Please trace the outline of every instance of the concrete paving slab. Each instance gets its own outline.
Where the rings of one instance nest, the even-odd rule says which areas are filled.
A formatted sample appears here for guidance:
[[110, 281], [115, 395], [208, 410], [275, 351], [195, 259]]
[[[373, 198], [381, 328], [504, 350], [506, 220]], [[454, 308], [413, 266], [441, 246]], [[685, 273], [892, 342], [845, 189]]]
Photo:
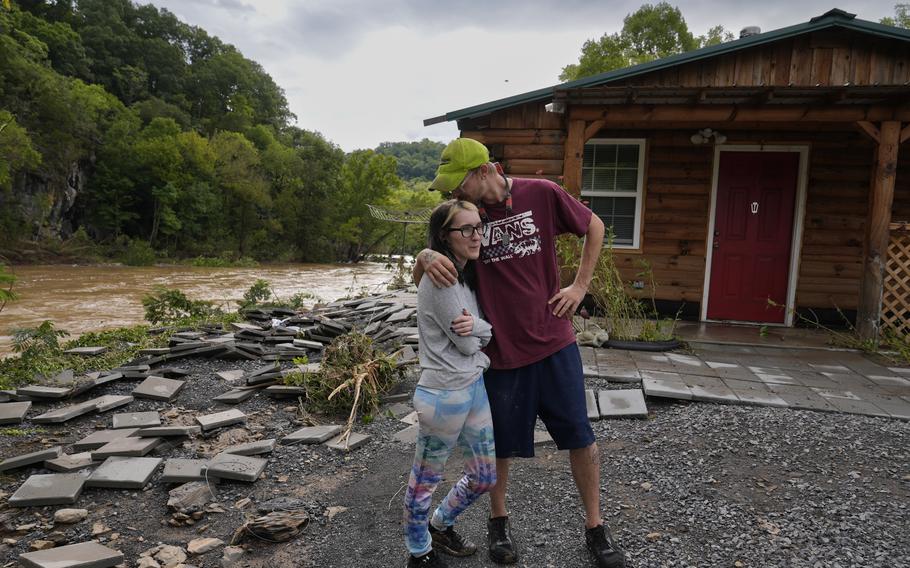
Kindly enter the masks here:
[[209, 460], [201, 459], [193, 459], [171, 458], [165, 461], [163, 471], [159, 481], [167, 483], [181, 483], [204, 480], [205, 478], [205, 470]]
[[25, 568], [111, 568], [123, 563], [124, 557], [122, 553], [93, 541], [70, 545], [34, 552], [25, 553], [19, 556], [19, 563]]
[[642, 382], [642, 388], [645, 395], [656, 397], [689, 400], [693, 400], [693, 394], [687, 385], [681, 380], [664, 379], [643, 377]]
[[117, 429], [102, 430], [95, 432], [78, 441], [73, 444], [73, 450], [78, 451], [93, 450], [99, 448], [116, 439], [132, 436], [139, 432], [141, 428], [123, 428]]
[[642, 390], [638, 389], [624, 389], [622, 390], [600, 390], [598, 393], [598, 401], [600, 412], [602, 418], [626, 416], [647, 416], [648, 413]]
[[694, 400], [706, 402], [725, 403], [730, 403], [737, 404], [739, 400], [735, 393], [720, 379], [687, 374], [681, 376], [682, 380], [689, 388], [693, 396]]
[[847, 373], [851, 372], [849, 368], [843, 365], [831, 364], [809, 363], [810, 367], [820, 372], [833, 373]]
[[800, 386], [773, 384], [768, 384], [769, 390], [787, 402], [789, 407], [832, 412], [838, 410], [832, 404], [809, 388]]
[[112, 418], [112, 428], [116, 429], [125, 428], [139, 428], [157, 426], [162, 425], [158, 411], [149, 411], [147, 412], [127, 413], [115, 414]]
[[861, 400], [861, 397], [851, 391], [830, 389], [825, 389], [814, 387], [809, 387], [815, 392], [826, 399], [837, 398], [855, 400]]
[[146, 485], [162, 462], [162, 458], [138, 457], [128, 457], [114, 456], [106, 459], [91, 475], [86, 482], [86, 486], [91, 487], [135, 489], [140, 489]]
[[29, 386], [20, 387], [16, 389], [17, 394], [39, 399], [60, 399], [70, 395], [72, 391], [72, 387], [58, 387], [38, 385], [27, 385]]
[[56, 446], [50, 448], [15, 456], [9, 457], [0, 462], [0, 472], [24, 467], [62, 456], [62, 446]]
[[887, 375], [866, 375], [867, 379], [880, 386], [887, 386], [900, 387], [910, 389], [910, 380], [899, 376]]
[[418, 433], [418, 425], [414, 424], [407, 427], [393, 435], [393, 437], [396, 441], [408, 444], [415, 444]]
[[317, 350], [322, 350], [325, 346], [323, 344], [318, 342], [302, 339], [293, 339], [293, 345], [297, 347], [301, 347], [306, 349]]
[[70, 473], [90, 467], [95, 465], [90, 452], [85, 452], [72, 454], [66, 455], [50, 460], [44, 462], [45, 468], [54, 471], [62, 473]]
[[414, 411], [398, 420], [402, 422], [408, 424], [416, 424], [418, 421], [418, 415], [416, 411]]
[[5, 424], [16, 424], [22, 421], [25, 417], [32, 404], [31, 400], [23, 402], [14, 402], [0, 403], [0, 425]]
[[731, 389], [733, 393], [737, 396], [741, 404], [759, 406], [764, 406], [780, 408], [786, 408], [790, 406], [784, 399], [768, 390], [752, 389]]
[[589, 420], [600, 420], [600, 413], [598, 409], [596, 395], [592, 389], [586, 389], [585, 392], [586, 412]]
[[139, 429], [134, 436], [143, 437], [161, 437], [165, 438], [170, 437], [186, 437], [199, 434], [202, 428], [198, 426], [158, 426]]
[[89, 402], [84, 402], [79, 404], [62, 407], [31, 418], [31, 421], [37, 423], [62, 423], [86, 414], [92, 413], [97, 411], [97, 404]]
[[162, 438], [154, 437], [149, 438], [131, 437], [125, 437], [114, 440], [95, 450], [91, 451], [92, 458], [99, 461], [113, 456], [140, 457], [144, 456], [150, 452], [163, 441]]
[[362, 446], [370, 440], [371, 436], [355, 432], [352, 431], [346, 442], [341, 440], [341, 436], [338, 436], [326, 442], [325, 441], [325, 446], [340, 451], [348, 451], [353, 450]]
[[86, 476], [78, 473], [58, 473], [54, 474], [33, 475], [28, 478], [7, 501], [10, 506], [19, 507], [54, 505], [74, 504], [81, 493], [86, 482]]
[[539, 430], [535, 429], [534, 432], [534, 443], [533, 441], [535, 447], [551, 443], [553, 442], [552, 436], [545, 430]]
[[321, 443], [339, 434], [344, 428], [340, 425], [322, 425], [302, 428], [282, 438], [280, 442], [283, 445], [288, 445], [300, 443], [303, 444], [316, 444]]
[[581, 357], [583, 373], [585, 377], [598, 377], [599, 373], [594, 348], [589, 346], [579, 346], [579, 352]]
[[267, 460], [253, 457], [233, 454], [221, 453], [212, 458], [207, 467], [207, 476], [238, 481], [255, 482], [260, 477], [266, 466]]
[[107, 351], [107, 347], [101, 346], [89, 346], [85, 347], [78, 347], [74, 348], [64, 351], [64, 353], [69, 354], [88, 356], [96, 356], [102, 354]]
[[886, 412], [894, 419], [906, 420], [910, 420], [910, 401], [904, 399], [898, 396], [878, 395], [872, 395], [864, 399], [868, 402], [873, 404], [878, 408]]
[[640, 371], [634, 366], [622, 366], [612, 365], [601, 363], [598, 359], [598, 376], [611, 382], [628, 383], [640, 383], [641, 379]]
[[212, 401], [224, 404], [238, 404], [247, 400], [253, 397], [257, 394], [257, 390], [248, 388], [235, 388], [213, 398]]
[[202, 416], [196, 416], [196, 420], [204, 432], [228, 425], [245, 422], [246, 416], [243, 412], [238, 409], [231, 409], [226, 411]]
[[149, 376], [132, 391], [132, 395], [137, 398], [142, 398], [163, 401], [170, 401], [175, 398], [185, 385], [185, 381], [170, 379], [154, 376]]
[[85, 401], [86, 404], [93, 403], [95, 404], [97, 412], [103, 412], [124, 406], [134, 401], [134, 397], [127, 395], [104, 395]]
[[888, 367], [887, 369], [893, 373], [899, 374], [901, 375], [910, 376], [910, 368], [898, 367]]
[[412, 405], [401, 402], [397, 402], [388, 406], [386, 409], [394, 418], [399, 419], [402, 417], [407, 415], [413, 411]]
[[231, 446], [222, 451], [225, 453], [248, 456], [253, 455], [258, 455], [270, 453], [274, 450], [277, 440], [275, 439], [266, 439], [247, 443]]
[[669, 352], [666, 355], [668, 360], [681, 370], [686, 369], [686, 372], [692, 373], [697, 368], [706, 367], [705, 363], [699, 358], [694, 356]]
[[236, 370], [232, 370], [217, 372], [216, 375], [226, 381], [231, 382], [237, 382], [242, 380], [246, 372], [241, 369]]
[[828, 388], [835, 389], [840, 388], [838, 384], [819, 372], [813, 371], [791, 371], [790, 374], [797, 382], [797, 383], [807, 387]]
[[839, 411], [845, 413], [866, 415], [867, 416], [892, 417], [889, 413], [870, 402], [863, 400], [857, 400], [846, 398], [830, 397], [825, 399]]
[[278, 397], [294, 397], [305, 396], [307, 393], [307, 388], [302, 387], [283, 385], [275, 385], [265, 388], [264, 392], [267, 396]]

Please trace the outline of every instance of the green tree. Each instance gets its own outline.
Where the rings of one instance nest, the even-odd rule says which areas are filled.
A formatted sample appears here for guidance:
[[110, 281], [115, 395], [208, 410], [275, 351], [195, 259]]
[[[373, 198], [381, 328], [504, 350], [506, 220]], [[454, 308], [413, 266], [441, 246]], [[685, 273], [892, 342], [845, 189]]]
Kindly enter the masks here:
[[252, 232], [260, 228], [271, 204], [269, 187], [260, 169], [260, 156], [255, 146], [240, 133], [223, 131], [217, 133], [211, 138], [210, 145], [215, 155], [214, 186], [221, 199], [221, 231], [232, 239], [240, 256], [248, 254], [248, 240]]
[[910, 4], [904, 3], [895, 4], [894, 11], [895, 9], [895, 16], [883, 18], [880, 20], [881, 24], [910, 29]]
[[374, 150], [379, 154], [394, 156], [397, 160], [397, 175], [404, 180], [414, 180], [418, 179], [429, 180], [433, 179], [443, 149], [445, 145], [425, 138], [417, 142], [383, 142]]
[[41, 156], [34, 148], [30, 138], [25, 129], [18, 125], [12, 114], [5, 110], [0, 109], [0, 190], [9, 191], [12, 186], [12, 179], [15, 173], [23, 169], [28, 169], [37, 166], [41, 160]]
[[687, 51], [733, 39], [732, 35], [721, 26], [712, 27], [705, 36], [695, 37], [689, 30], [680, 10], [665, 1], [654, 5], [644, 4], [637, 11], [626, 16], [620, 33], [605, 34], [596, 40], [588, 40], [583, 44], [579, 61], [564, 67], [559, 78], [563, 81], [570, 81], [604, 72], [639, 64]]

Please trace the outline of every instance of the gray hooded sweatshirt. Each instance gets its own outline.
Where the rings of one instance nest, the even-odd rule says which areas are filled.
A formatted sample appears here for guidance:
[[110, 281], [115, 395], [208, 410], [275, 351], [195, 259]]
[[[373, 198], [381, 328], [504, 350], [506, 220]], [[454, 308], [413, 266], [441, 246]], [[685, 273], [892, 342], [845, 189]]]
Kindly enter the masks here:
[[[428, 277], [423, 277], [418, 287], [418, 298], [417, 317], [420, 346], [419, 359], [422, 371], [418, 384], [425, 387], [448, 390], [462, 389], [473, 383], [490, 364], [490, 360], [481, 350], [492, 338], [492, 326], [483, 319], [474, 293], [466, 284], [458, 283], [450, 287], [436, 288]], [[473, 331], [470, 336], [460, 336], [451, 330], [452, 321], [462, 314], [462, 309], [467, 309], [474, 319]]]

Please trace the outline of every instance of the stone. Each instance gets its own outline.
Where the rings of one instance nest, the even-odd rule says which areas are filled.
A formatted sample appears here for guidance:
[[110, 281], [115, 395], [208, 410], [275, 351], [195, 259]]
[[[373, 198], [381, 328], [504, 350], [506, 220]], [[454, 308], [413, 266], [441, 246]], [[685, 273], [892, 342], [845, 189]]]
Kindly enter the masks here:
[[20, 554], [19, 563], [25, 568], [111, 568], [123, 563], [124, 557], [122, 553], [92, 541], [59, 547], [48, 550]]
[[132, 391], [132, 395], [137, 398], [142, 398], [163, 401], [169, 401], [173, 400], [184, 386], [186, 382], [177, 380], [154, 376], [149, 376]]
[[181, 547], [170, 545], [161, 545], [152, 553], [152, 557], [164, 568], [175, 568], [184, 564], [187, 558], [186, 552]]
[[73, 388], [67, 387], [57, 387], [38, 385], [27, 385], [29, 386], [20, 387], [16, 389], [17, 394], [28, 396], [33, 398], [48, 399], [58, 399], [63, 398], [71, 394]]
[[139, 428], [157, 426], [162, 425], [158, 411], [149, 411], [147, 412], [127, 413], [115, 414], [112, 418], [112, 428], [116, 429], [125, 428]]
[[228, 546], [230, 547], [225, 547], [221, 561], [221, 568], [234, 568], [242, 559], [245, 552], [243, 548], [238, 546]]
[[597, 402], [596, 397], [594, 391], [590, 389], [586, 389], [585, 392], [586, 409], [588, 420], [596, 420], [600, 419], [600, 413], [597, 406]]
[[164, 469], [159, 481], [167, 483], [184, 483], [194, 481], [205, 480], [205, 469], [209, 460], [197, 459], [172, 458], [165, 460]]
[[107, 347], [101, 346], [89, 346], [85, 347], [78, 347], [74, 348], [64, 351], [64, 353], [69, 354], [88, 356], [96, 356], [101, 354], [107, 351]]
[[228, 425], [245, 422], [246, 416], [243, 412], [237, 409], [230, 409], [230, 410], [218, 413], [201, 416], [197, 416], [196, 420], [204, 432]]
[[71, 504], [75, 503], [81, 493], [86, 482], [86, 476], [76, 473], [65, 474], [57, 473], [58, 474], [31, 475], [8, 500], [9, 506], [20, 507]]
[[169, 499], [167, 503], [168, 510], [174, 511], [178, 511], [195, 508], [201, 509], [210, 502], [216, 499], [215, 489], [214, 484], [203, 481], [194, 481], [183, 484], [169, 491]]
[[200, 555], [215, 549], [224, 545], [224, 541], [216, 538], [203, 538], [201, 539], [194, 539], [188, 543], [187, 548], [188, 553], [192, 555]]
[[634, 416], [647, 416], [648, 412], [643, 393], [640, 389], [624, 389], [622, 390], [600, 390], [598, 394], [598, 399], [600, 411], [602, 417]]
[[265, 469], [267, 462], [266, 460], [247, 456], [224, 453], [218, 453], [209, 463], [207, 467], [207, 475], [211, 477], [241, 481], [252, 482], [256, 481]]
[[14, 469], [42, 462], [60, 457], [62, 453], [62, 446], [56, 446], [51, 448], [37, 451], [5, 459], [0, 463], [0, 472]]
[[282, 438], [280, 443], [283, 445], [289, 445], [298, 443], [307, 444], [316, 444], [324, 442], [340, 433], [344, 427], [338, 425], [321, 425], [302, 428]]
[[48, 540], [36, 540], [31, 543], [30, 544], [29, 548], [34, 551], [44, 550], [48, 550], [53, 548], [56, 546], [55, 542]]
[[121, 438], [132, 436], [139, 432], [141, 428], [123, 428], [115, 430], [111, 429], [97, 431], [82, 439], [74, 443], [72, 447], [76, 451], [93, 450], [99, 448], [112, 441]]
[[215, 374], [226, 381], [230, 382], [234, 382], [241, 381], [244, 377], [245, 371], [241, 370], [231, 370], [218, 372]]
[[186, 437], [199, 434], [201, 430], [200, 426], [157, 426], [138, 429], [134, 436], [143, 437]]
[[348, 451], [353, 450], [362, 446], [368, 442], [371, 436], [354, 432], [351, 432], [347, 440], [343, 441], [341, 435], [325, 442], [325, 446], [340, 451]]
[[50, 470], [63, 473], [71, 473], [92, 466], [94, 462], [90, 453], [85, 452], [68, 455], [63, 455], [58, 458], [45, 461], [43, 466]]
[[393, 439], [399, 442], [407, 444], [415, 444], [418, 433], [418, 425], [414, 424], [407, 427], [393, 435]]
[[154, 558], [150, 557], [140, 557], [136, 564], [136, 568], [161, 568], [161, 566]]
[[65, 508], [55, 511], [54, 516], [54, 520], [55, 524], [74, 524], [82, 521], [86, 519], [88, 515], [88, 510], [84, 509], [73, 509]]
[[104, 395], [84, 402], [86, 404], [95, 404], [97, 412], [103, 412], [126, 405], [134, 400], [133, 396], [125, 395]]
[[252, 455], [258, 455], [267, 453], [271, 453], [274, 449], [276, 444], [276, 439], [267, 439], [231, 446], [225, 449], [224, 453], [247, 456]]
[[97, 411], [97, 404], [92, 402], [85, 402], [79, 404], [66, 406], [43, 414], [32, 418], [31, 421], [37, 423], [61, 423], [83, 415]]
[[0, 404], [0, 424], [15, 424], [22, 421], [30, 408], [31, 408], [32, 402], [28, 401], [22, 402], [10, 402]]
[[93, 460], [102, 460], [114, 456], [140, 457], [147, 454], [163, 441], [157, 437], [125, 437], [116, 439], [91, 452]]
[[132, 457], [113, 456], [106, 459], [104, 463], [95, 470], [86, 482], [87, 486], [94, 487], [140, 489], [146, 485], [162, 462], [162, 458]]
[[214, 402], [218, 402], [224, 404], [238, 404], [247, 400], [255, 396], [257, 392], [256, 389], [246, 388], [235, 388], [224, 393], [212, 399]]

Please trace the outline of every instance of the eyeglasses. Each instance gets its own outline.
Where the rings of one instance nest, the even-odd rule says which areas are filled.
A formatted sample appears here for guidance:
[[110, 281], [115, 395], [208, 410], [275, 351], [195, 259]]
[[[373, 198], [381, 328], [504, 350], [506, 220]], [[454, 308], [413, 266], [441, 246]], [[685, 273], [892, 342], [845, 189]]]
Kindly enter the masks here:
[[448, 229], [447, 232], [460, 232], [463, 238], [471, 238], [475, 233], [480, 236], [484, 236], [486, 232], [486, 225], [482, 224], [479, 224], [474, 226], [470, 225], [465, 225], [461, 227], [457, 228]]
[[457, 192], [464, 192], [464, 185], [470, 177], [474, 174], [476, 170], [470, 170], [463, 179], [461, 183], [452, 190], [442, 194], [445, 199], [450, 199]]

